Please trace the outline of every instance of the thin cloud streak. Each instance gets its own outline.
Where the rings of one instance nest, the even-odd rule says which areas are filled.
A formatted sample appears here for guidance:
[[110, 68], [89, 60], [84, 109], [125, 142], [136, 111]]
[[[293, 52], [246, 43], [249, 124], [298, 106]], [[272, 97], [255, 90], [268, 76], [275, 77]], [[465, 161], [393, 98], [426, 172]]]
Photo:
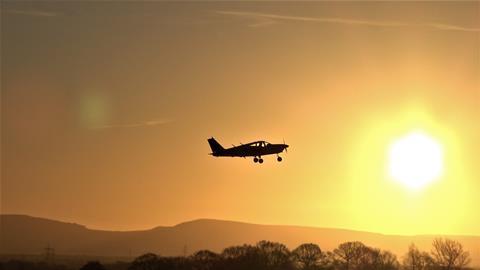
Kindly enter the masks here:
[[[261, 21], [258, 23], [249, 24], [250, 27], [255, 27], [274, 24], [275, 20], [308, 22], [325, 23], [331, 23], [349, 25], [360, 25], [382, 27], [400, 27], [415, 26], [435, 28], [441, 30], [475, 32], [480, 32], [480, 28], [469, 28], [460, 26], [437, 23], [420, 23], [414, 24], [395, 21], [383, 21], [361, 20], [338, 18], [312, 17], [283, 15], [251, 12], [233, 11], [215, 11], [219, 14], [235, 16], [248, 18]], [[269, 23], [265, 25], [264, 21], [269, 21]]]
[[437, 23], [428, 23], [430, 24], [425, 24], [425, 26], [429, 26], [442, 30], [463, 31], [472, 32], [480, 32], [480, 29], [478, 28], [469, 28], [452, 25], [443, 24]]
[[162, 125], [167, 124], [173, 122], [173, 120], [149, 120], [151, 121], [137, 122], [138, 123], [119, 124], [106, 125], [95, 127], [90, 128], [92, 129], [101, 129], [120, 128], [126, 128], [145, 127], [150, 127]]
[[44, 17], [55, 17], [60, 15], [60, 14], [52, 12], [47, 11], [33, 10], [6, 10], [5, 12], [10, 14], [23, 15], [27, 16]]

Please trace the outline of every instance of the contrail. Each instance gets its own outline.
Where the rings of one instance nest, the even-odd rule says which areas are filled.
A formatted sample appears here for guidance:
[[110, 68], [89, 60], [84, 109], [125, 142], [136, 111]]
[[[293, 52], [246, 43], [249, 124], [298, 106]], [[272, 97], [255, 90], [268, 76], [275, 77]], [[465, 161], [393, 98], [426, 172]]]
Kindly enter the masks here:
[[219, 14], [250, 18], [253, 19], [260, 20], [263, 22], [250, 24], [249, 26], [254, 27], [262, 26], [267, 24], [272, 24], [276, 21], [274, 20], [311, 22], [322, 23], [329, 23], [349, 25], [358, 25], [382, 27], [400, 27], [415, 26], [435, 28], [440, 30], [453, 31], [480, 32], [480, 28], [471, 28], [453, 25], [438, 23], [409, 23], [394, 21], [383, 21], [365, 20], [361, 20], [342, 18], [316, 17], [294, 16], [264, 13], [237, 11], [215, 11]]

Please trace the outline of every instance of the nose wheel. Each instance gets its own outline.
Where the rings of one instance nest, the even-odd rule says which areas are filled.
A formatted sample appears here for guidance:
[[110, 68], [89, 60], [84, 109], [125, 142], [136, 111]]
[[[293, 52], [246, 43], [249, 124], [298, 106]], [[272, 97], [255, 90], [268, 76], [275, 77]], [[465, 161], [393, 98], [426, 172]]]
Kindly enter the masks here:
[[282, 157], [278, 156], [277, 159], [278, 162], [281, 162], [283, 160]]

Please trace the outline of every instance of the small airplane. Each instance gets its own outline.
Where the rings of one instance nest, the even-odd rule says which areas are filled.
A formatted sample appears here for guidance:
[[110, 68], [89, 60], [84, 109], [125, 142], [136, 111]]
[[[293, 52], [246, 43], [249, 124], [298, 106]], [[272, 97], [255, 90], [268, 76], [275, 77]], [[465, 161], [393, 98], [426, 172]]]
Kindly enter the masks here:
[[282, 144], [272, 144], [265, 141], [257, 141], [246, 144], [242, 144], [238, 146], [233, 145], [233, 147], [224, 149], [213, 137], [207, 140], [213, 152], [209, 154], [218, 157], [254, 157], [253, 160], [256, 163], [263, 163], [262, 156], [266, 155], [277, 154], [277, 161], [281, 162], [283, 158], [278, 155], [284, 151], [287, 152], [288, 145], [284, 143]]

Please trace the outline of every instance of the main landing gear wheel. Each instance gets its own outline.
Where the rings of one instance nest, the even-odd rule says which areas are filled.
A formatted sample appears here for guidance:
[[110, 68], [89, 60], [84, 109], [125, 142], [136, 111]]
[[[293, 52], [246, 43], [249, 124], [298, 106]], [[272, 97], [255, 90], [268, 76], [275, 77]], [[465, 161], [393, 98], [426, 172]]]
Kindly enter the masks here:
[[278, 162], [281, 162], [282, 161], [282, 157], [278, 156], [277, 159]]
[[256, 163], [257, 163], [257, 162], [261, 164], [262, 162], [263, 164], [263, 159], [260, 157], [254, 157], [253, 161]]

